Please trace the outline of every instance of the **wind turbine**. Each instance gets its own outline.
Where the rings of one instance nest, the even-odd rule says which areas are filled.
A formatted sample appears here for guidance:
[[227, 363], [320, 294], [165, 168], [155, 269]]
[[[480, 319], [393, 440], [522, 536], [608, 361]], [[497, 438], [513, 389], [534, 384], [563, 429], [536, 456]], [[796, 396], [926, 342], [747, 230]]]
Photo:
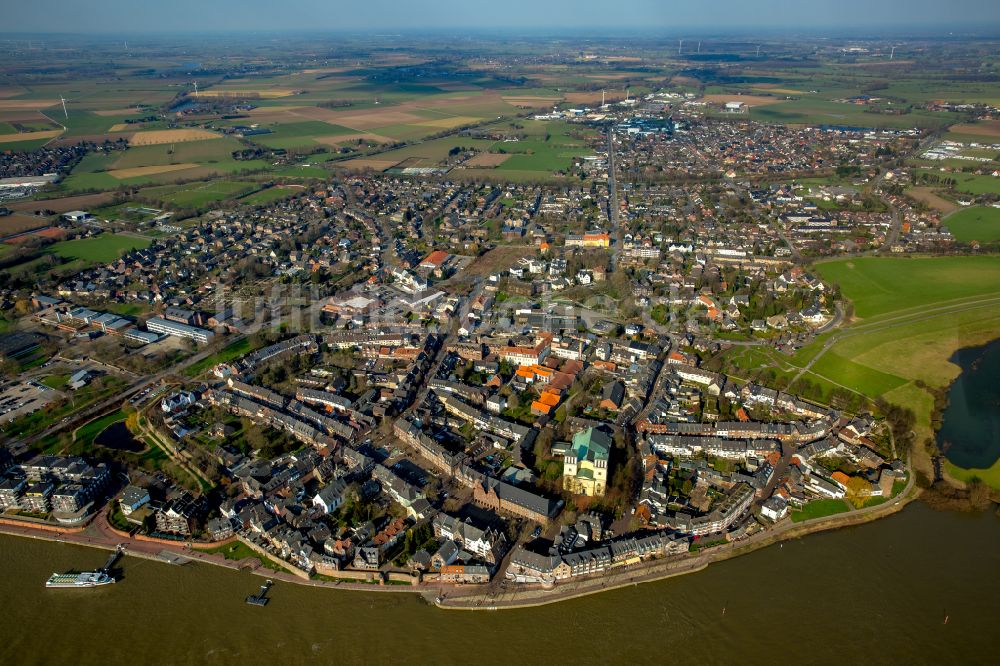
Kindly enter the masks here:
[[602, 89], [602, 105], [601, 103], [602, 109], [605, 105], [606, 107], [605, 100], [605, 91], [606, 90]]
[[893, 59], [896, 46], [892, 46], [891, 49], [890, 56], [889, 60], [891, 61]]
[[756, 57], [759, 57], [760, 53], [760, 49], [761, 47], [759, 44], [756, 49]]
[[697, 53], [700, 54], [701, 42], [701, 40], [698, 41], [697, 49]]
[[683, 42], [684, 41], [683, 39], [679, 39], [678, 54], [679, 55], [681, 55]]
[[68, 113], [66, 105], [66, 100], [61, 94], [60, 99], [64, 113], [65, 118], [68, 119]]
[[199, 97], [198, 89], [198, 85], [197, 81], [196, 81], [193, 82], [195, 95], [196, 98]]

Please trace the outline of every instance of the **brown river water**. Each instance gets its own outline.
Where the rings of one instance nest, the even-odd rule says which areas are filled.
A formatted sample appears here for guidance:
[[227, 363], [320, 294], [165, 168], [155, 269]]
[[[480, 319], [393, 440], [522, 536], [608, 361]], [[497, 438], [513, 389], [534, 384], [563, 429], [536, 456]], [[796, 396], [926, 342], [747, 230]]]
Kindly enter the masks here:
[[52, 572], [101, 567], [107, 552], [0, 535], [4, 574], [0, 597], [5, 619], [0, 625], [0, 664], [129, 664], [540, 663], [690, 663], [925, 664], [994, 662], [1000, 642], [1000, 520], [993, 514], [938, 513], [917, 502], [894, 516], [862, 526], [808, 536], [713, 565], [701, 572], [527, 610], [469, 612], [436, 610], [416, 595], [315, 589], [279, 582], [270, 591], [271, 602], [265, 609], [246, 605], [243, 598], [259, 589], [260, 577], [203, 564], [175, 566], [129, 557], [119, 562], [121, 580], [114, 585], [88, 590], [46, 590], [43, 583]]

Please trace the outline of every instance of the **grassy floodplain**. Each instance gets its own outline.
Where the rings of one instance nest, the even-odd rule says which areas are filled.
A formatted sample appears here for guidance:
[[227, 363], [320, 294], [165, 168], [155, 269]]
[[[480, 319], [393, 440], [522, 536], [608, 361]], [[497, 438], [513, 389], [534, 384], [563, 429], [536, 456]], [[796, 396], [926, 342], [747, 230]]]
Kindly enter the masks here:
[[947, 460], [944, 461], [945, 468], [950, 475], [955, 478], [966, 482], [978, 479], [994, 488], [1000, 489], [1000, 459], [989, 468], [965, 468], [959, 467]]
[[[882, 396], [891, 402], [910, 407], [916, 414], [917, 441], [922, 444], [934, 435], [930, 424], [933, 397], [917, 383], [943, 388], [958, 376], [960, 368], [948, 360], [956, 349], [985, 343], [1000, 336], [1000, 256], [917, 258], [871, 258], [833, 261], [818, 265], [817, 270], [826, 280], [839, 283], [845, 295], [855, 303], [856, 312], [862, 319], [843, 331], [842, 336], [810, 370], [818, 376], [845, 385], [870, 397]], [[1000, 488], [1000, 474], [994, 474], [989, 482]]]
[[[766, 348], [732, 350], [730, 361], [749, 375], [763, 367], [776, 369], [778, 375], [789, 381], [799, 376], [827, 390], [841, 387], [872, 399], [880, 397], [915, 411], [917, 443], [923, 444], [934, 435], [931, 423], [934, 398], [921, 384], [941, 389], [949, 385], [960, 372], [960, 368], [949, 360], [956, 349], [983, 344], [1000, 336], [1000, 256], [976, 256], [968, 257], [872, 257], [834, 260], [817, 264], [816, 269], [826, 282], [840, 284], [843, 295], [855, 305], [855, 319], [842, 329], [821, 336], [790, 357]], [[1000, 466], [991, 471], [976, 471], [976, 475], [1000, 489]], [[973, 473], [957, 470], [955, 478], [967, 478]]]
[[816, 268], [826, 281], [839, 284], [844, 293], [854, 305], [856, 316], [864, 319], [952, 300], [1000, 292], [1000, 258], [991, 256], [971, 257], [919, 258], [872, 257], [839, 260], [821, 263]]

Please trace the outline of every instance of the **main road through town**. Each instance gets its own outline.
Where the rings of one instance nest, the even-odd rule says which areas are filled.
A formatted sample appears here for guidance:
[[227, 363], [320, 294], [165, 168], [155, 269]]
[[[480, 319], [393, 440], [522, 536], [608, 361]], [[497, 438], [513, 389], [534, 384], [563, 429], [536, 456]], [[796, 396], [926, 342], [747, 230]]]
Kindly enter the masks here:
[[617, 191], [613, 127], [609, 126], [608, 131], [608, 207], [609, 205], [608, 216], [610, 226], [609, 235], [615, 244], [611, 254], [610, 265], [612, 272], [616, 269], [623, 242], [619, 221], [619, 207]]

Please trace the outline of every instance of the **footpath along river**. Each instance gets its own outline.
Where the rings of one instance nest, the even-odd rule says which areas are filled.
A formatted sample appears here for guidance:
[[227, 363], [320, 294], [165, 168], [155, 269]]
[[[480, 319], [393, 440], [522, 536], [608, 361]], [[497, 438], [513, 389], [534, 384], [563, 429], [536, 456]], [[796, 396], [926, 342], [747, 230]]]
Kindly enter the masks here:
[[0, 598], [7, 620], [0, 624], [0, 663], [150, 664], [371, 663], [713, 663], [918, 664], [992, 661], [996, 653], [996, 630], [1000, 612], [1000, 521], [994, 513], [967, 514], [936, 512], [917, 501], [896, 515], [857, 527], [816, 534], [712, 565], [702, 572], [531, 609], [475, 612], [439, 610], [412, 594], [382, 594], [310, 588], [279, 582], [269, 592], [272, 602], [265, 608], [247, 606], [243, 599], [260, 587], [260, 577], [203, 564], [173, 566], [127, 556], [120, 563], [122, 579], [115, 585], [89, 590], [47, 590], [43, 582], [54, 571], [99, 567], [106, 557], [105, 551], [0, 535], [4, 572]]

